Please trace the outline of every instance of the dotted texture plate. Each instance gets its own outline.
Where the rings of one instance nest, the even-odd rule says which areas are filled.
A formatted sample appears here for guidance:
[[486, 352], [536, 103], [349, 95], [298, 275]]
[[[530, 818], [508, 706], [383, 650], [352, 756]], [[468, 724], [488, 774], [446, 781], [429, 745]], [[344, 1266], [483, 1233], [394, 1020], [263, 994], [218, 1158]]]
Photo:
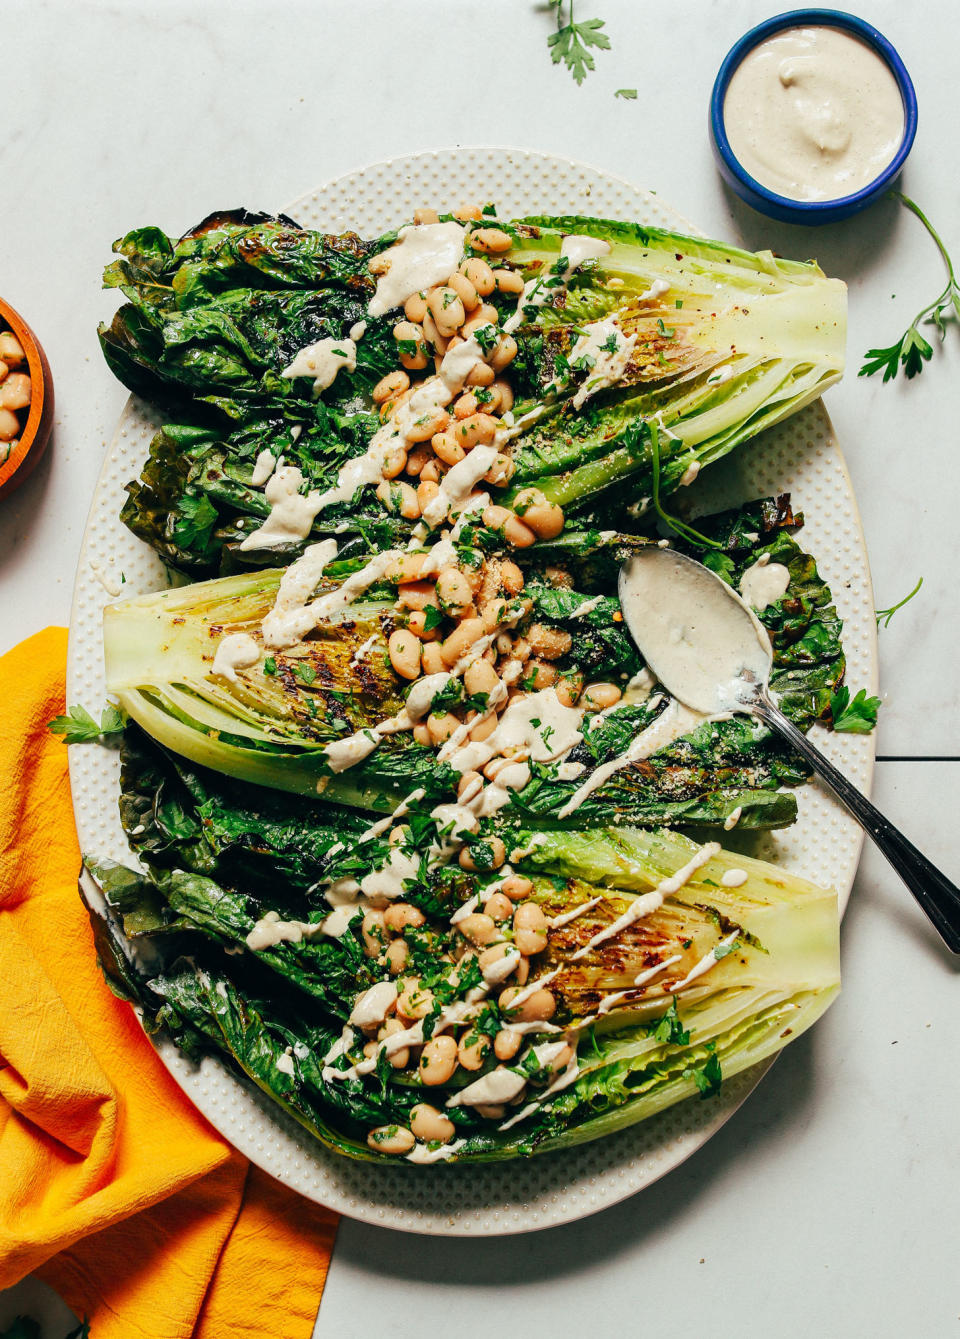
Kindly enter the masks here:
[[[361, 1220], [402, 1230], [445, 1235], [480, 1236], [533, 1230], [586, 1216], [647, 1186], [693, 1153], [731, 1116], [768, 1067], [764, 1064], [727, 1082], [716, 1101], [690, 1100], [626, 1131], [566, 1152], [487, 1166], [369, 1165], [327, 1152], [257, 1090], [240, 1081], [215, 1059], [192, 1067], [170, 1042], [159, 1041], [158, 1052], [182, 1088], [216, 1128], [253, 1162], [309, 1198]], [[399, 158], [350, 173], [293, 203], [287, 210], [305, 226], [371, 235], [394, 225], [421, 205], [453, 207], [463, 200], [489, 198], [495, 182], [498, 207], [504, 217], [530, 212], [596, 214], [692, 232], [694, 228], [652, 195], [608, 174], [558, 157], [505, 148], [460, 148]], [[800, 539], [817, 557], [844, 620], [849, 682], [876, 690], [876, 639], [869, 568], [851, 482], [825, 410], [818, 402], [703, 473], [696, 487], [698, 510], [709, 510], [743, 499], [789, 490], [808, 519]], [[100, 611], [122, 588], [125, 596], [148, 592], [164, 585], [162, 565], [118, 521], [125, 483], [139, 473], [157, 422], [150, 408], [131, 399], [122, 416], [95, 493], [79, 563], [71, 624], [68, 699], [96, 709], [104, 698]], [[862, 841], [860, 829], [813, 784], [799, 793], [800, 819], [792, 829], [766, 837], [758, 853], [839, 892], [844, 905], [854, 879]], [[129, 863], [131, 857], [117, 816], [118, 761], [115, 753], [89, 744], [70, 749], [71, 784], [82, 851]], [[830, 758], [864, 790], [871, 784], [873, 737], [817, 733]]]

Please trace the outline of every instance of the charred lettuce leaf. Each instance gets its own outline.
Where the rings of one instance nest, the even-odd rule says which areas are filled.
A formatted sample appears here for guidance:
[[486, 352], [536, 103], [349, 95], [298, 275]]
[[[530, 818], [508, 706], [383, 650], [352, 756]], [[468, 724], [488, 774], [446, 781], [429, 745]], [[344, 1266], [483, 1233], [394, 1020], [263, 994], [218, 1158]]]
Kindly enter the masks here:
[[[165, 746], [201, 765], [246, 781], [338, 804], [386, 812], [418, 785], [435, 804], [445, 797], [454, 777], [407, 734], [393, 735], [353, 768], [331, 777], [321, 749], [330, 741], [396, 713], [405, 687], [390, 667], [383, 648], [393, 626], [389, 598], [356, 603], [352, 619], [317, 628], [303, 646], [270, 655], [249, 673], [255, 694], [208, 676], [212, 650], [225, 625], [257, 636], [260, 622], [273, 601], [279, 573], [245, 574], [111, 607], [105, 627], [109, 683], [127, 712]], [[746, 717], [705, 723], [642, 761], [616, 772], [578, 807], [577, 823], [587, 826], [611, 823], [722, 825], [737, 809], [742, 828], [784, 826], [795, 820], [796, 802], [789, 790], [807, 777], [803, 765], [766, 727]], [[719, 546], [707, 555], [726, 580], [737, 586], [748, 568], [764, 554], [788, 567], [791, 579], [785, 597], [760, 614], [774, 641], [774, 685], [786, 712], [803, 728], [829, 715], [830, 697], [844, 674], [840, 621], [814, 561], [790, 534], [801, 522], [782, 498], [766, 500], [699, 522]], [[571, 650], [554, 663], [561, 674], [627, 684], [644, 666], [624, 627], [615, 596], [605, 596], [581, 618], [577, 613], [588, 594], [570, 583], [604, 584], [637, 538], [613, 532], [570, 545], [563, 553], [564, 567], [532, 565], [525, 591], [534, 606], [526, 619], [570, 631]], [[663, 707], [653, 697], [623, 706], [597, 724], [569, 758], [590, 770], [621, 755]], [[555, 822], [581, 782], [559, 780], [553, 768], [534, 768], [530, 782], [498, 813], [498, 826]], [[354, 568], [350, 559], [330, 570], [333, 580]], [[150, 647], [162, 635], [165, 655], [157, 661]], [[157, 680], [156, 665], [162, 663], [170, 684]], [[353, 653], [366, 642], [369, 653], [356, 662]], [[549, 557], [559, 563], [561, 546], [553, 545]]]
[[[309, 400], [311, 392], [304, 382], [280, 379], [279, 372], [302, 347], [324, 337], [342, 337], [353, 323], [362, 319], [374, 286], [365, 266], [380, 244], [363, 242], [355, 234], [331, 235], [307, 231], [286, 219], [247, 215], [240, 222], [221, 214], [174, 242], [154, 228], [135, 229], [113, 245], [119, 257], [105, 270], [104, 286], [119, 289], [128, 301], [99, 332], [102, 349], [111, 369], [132, 391], [162, 404], [223, 394], [266, 401]], [[372, 384], [387, 369], [385, 337], [365, 339], [354, 378], [356, 390]]]
[[[532, 1049], [512, 1062], [529, 1082], [533, 1104], [517, 1126], [498, 1127], [464, 1107], [447, 1108], [456, 1127], [458, 1159], [475, 1160], [526, 1155], [598, 1137], [700, 1091], [696, 1075], [711, 1062], [716, 1081], [751, 1065], [800, 1032], [829, 1005], [837, 986], [837, 917], [835, 896], [755, 860], [718, 852], [675, 896], [612, 939], [590, 947], [591, 938], [624, 914], [633, 898], [685, 863], [697, 847], [677, 834], [626, 830], [568, 834], [558, 831], [521, 866], [533, 880], [532, 898], [551, 916], [580, 906], [582, 912], [552, 937], [543, 967], [553, 970], [558, 1022], [577, 1040], [578, 1070], [574, 1082], [551, 1100], [537, 1101], [550, 1077]], [[412, 1107], [425, 1096], [415, 1071], [378, 1068], [367, 1077], [344, 1075], [362, 1042], [346, 1040], [348, 1056], [334, 1060], [330, 1053], [358, 990], [382, 976], [383, 965], [365, 955], [353, 925], [341, 939], [319, 937], [251, 952], [245, 948], [253, 901], [246, 890], [184, 871], [131, 872], [93, 867], [107, 899], [107, 914], [91, 913], [99, 949], [117, 993], [136, 1002], [149, 1030], [162, 1029], [193, 1057], [212, 1052], [267, 1093], [329, 1147], [365, 1160], [381, 1156], [365, 1142], [370, 1128], [392, 1123], [409, 1126]], [[468, 976], [451, 987], [443, 955], [452, 941], [448, 904], [432, 909], [428, 927], [405, 932], [416, 972], [435, 992], [471, 990]], [[656, 986], [632, 987], [637, 970], [669, 959], [679, 976], [714, 949], [719, 963], [691, 997]], [[486, 1001], [475, 1026], [491, 1035], [504, 1025], [498, 1003]], [[616, 991], [626, 991], [630, 1002], [596, 1020], [598, 1003]], [[461, 875], [449, 892], [456, 906], [476, 888], [476, 876]], [[723, 874], [734, 866], [747, 872], [747, 883], [735, 891], [724, 887]], [[432, 1098], [442, 1100], [474, 1076], [460, 1074]], [[138, 941], [135, 955], [126, 948], [130, 936]]]
[[[504, 260], [530, 282], [558, 262], [563, 234], [574, 230], [607, 240], [610, 254], [577, 270], [546, 305], [531, 308], [515, 335], [519, 350], [513, 368], [518, 410], [538, 409], [511, 447], [515, 471], [505, 502], [530, 483], [588, 523], [596, 510], [649, 496], [654, 471], [649, 423], [661, 424], [659, 490], [673, 492], [691, 464], [708, 465], [763, 428], [802, 407], [838, 377], [842, 368], [845, 289], [814, 266], [633, 225], [570, 216], [503, 223], [514, 243]], [[396, 238], [395, 231], [373, 240], [312, 232], [282, 218], [232, 211], [212, 216], [178, 241], [153, 228], [139, 228], [118, 241], [104, 281], [127, 298], [111, 324], [100, 327], [101, 344], [110, 367], [129, 388], [161, 407], [173, 424], [214, 425], [203, 465], [194, 451], [189, 470], [173, 468], [161, 495], [146, 479], [132, 486], [124, 520], [180, 570], [207, 575], [242, 560], [236, 543], [260, 523], [266, 504], [243, 471], [265, 449], [302, 468], [306, 486], [329, 487], [344, 459], [362, 453], [376, 426], [368, 393], [396, 363], [393, 316], [369, 317], [366, 308], [374, 289], [368, 261]], [[614, 316], [636, 343], [623, 376], [578, 407], [572, 401], [586, 374], [571, 353], [586, 324]], [[309, 378], [285, 379], [281, 373], [299, 350], [324, 337], [342, 338], [362, 320], [355, 372], [342, 371], [318, 404]], [[346, 505], [327, 509], [314, 522], [312, 537], [332, 532], [344, 520], [375, 526], [386, 514], [367, 488]], [[515, 296], [488, 295], [504, 321], [515, 308]], [[668, 285], [668, 296], [647, 292], [655, 279]], [[199, 511], [201, 525], [191, 525], [189, 511]], [[290, 430], [303, 431], [294, 450]], [[209, 503], [180, 501], [180, 493]]]

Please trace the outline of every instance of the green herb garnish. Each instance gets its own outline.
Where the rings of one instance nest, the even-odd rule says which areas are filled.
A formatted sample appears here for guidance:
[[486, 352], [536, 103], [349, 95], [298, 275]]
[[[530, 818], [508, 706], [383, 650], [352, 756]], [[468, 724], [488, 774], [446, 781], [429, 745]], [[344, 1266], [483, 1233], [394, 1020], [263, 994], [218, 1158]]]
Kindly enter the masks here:
[[690, 1038], [690, 1032], [682, 1026], [678, 1013], [676, 996], [674, 996], [669, 1007], [652, 1028], [652, 1035], [658, 1042], [679, 1045], [687, 1045]]
[[901, 364], [907, 378], [911, 379], [923, 370], [923, 363], [932, 357], [933, 347], [920, 333], [918, 327], [922, 321], [933, 321], [939, 333], [942, 344], [945, 334], [945, 319], [960, 320], [960, 286], [955, 275], [952, 261], [941, 238], [928, 219], [915, 202], [898, 191], [890, 191], [890, 197], [897, 199], [920, 219], [937, 246], [946, 267], [948, 276], [946, 286], [935, 299], [920, 311], [899, 341], [886, 348], [874, 348], [867, 351], [867, 360], [857, 375], [868, 376], [882, 370], [884, 383], [895, 378]]
[[860, 689], [851, 701], [849, 687], [841, 686], [831, 694], [830, 707], [834, 730], [839, 732], [862, 733], [869, 733], [877, 723], [877, 716], [881, 703], [878, 696], [867, 697], [865, 689]]
[[878, 628], [881, 624], [885, 627], [889, 626], [890, 621], [896, 612], [902, 608], [917, 595], [923, 584], [922, 575], [911, 592], [894, 605], [885, 609], [877, 610], [875, 615]]
[[696, 1069], [684, 1069], [683, 1078], [693, 1078], [702, 1099], [718, 1094], [722, 1083], [722, 1072], [719, 1058], [716, 1053], [716, 1042], [709, 1042], [705, 1048], [709, 1053], [708, 1058], [702, 1066]]
[[650, 441], [652, 464], [652, 500], [655, 511], [662, 521], [679, 535], [699, 547], [707, 547], [719, 550], [723, 548], [722, 544], [703, 535], [693, 527], [666, 512], [660, 501], [660, 463], [659, 432], [656, 423], [650, 421], [647, 425]]
[[609, 37], [600, 31], [604, 26], [604, 20], [590, 19], [575, 23], [573, 0], [567, 0], [567, 23], [563, 23], [564, 0], [548, 0], [549, 5], [556, 7], [557, 31], [547, 37], [547, 42], [553, 64], [564, 63], [579, 86], [589, 72], [595, 68], [595, 61], [588, 48], [609, 49], [611, 45]]
[[52, 733], [62, 736], [65, 743], [95, 742], [105, 737], [122, 733], [126, 723], [125, 715], [115, 705], [109, 704], [102, 711], [99, 725], [95, 720], [83, 707], [78, 706], [68, 707], [66, 715], [59, 715], [48, 723], [48, 728]]

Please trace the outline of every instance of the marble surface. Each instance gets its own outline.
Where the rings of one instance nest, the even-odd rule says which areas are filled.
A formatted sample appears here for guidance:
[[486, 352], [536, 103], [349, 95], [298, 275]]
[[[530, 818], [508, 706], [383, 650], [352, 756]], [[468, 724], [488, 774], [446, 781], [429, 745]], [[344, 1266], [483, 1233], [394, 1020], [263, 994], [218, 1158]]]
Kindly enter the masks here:
[[[923, 591], [881, 634], [882, 725], [876, 796], [908, 832], [958, 878], [955, 829], [960, 737], [953, 572], [960, 384], [956, 329], [918, 382], [855, 378], [865, 348], [892, 342], [942, 283], [938, 257], [917, 221], [890, 201], [849, 222], [811, 231], [761, 220], [728, 194], [714, 171], [705, 129], [708, 90], [722, 55], [743, 30], [774, 10], [756, 0], [674, 0], [667, 11], [628, 0], [581, 0], [578, 13], [603, 16], [614, 46], [580, 90], [546, 56], [550, 15], [529, 0], [356, 1], [310, 0], [7, 0], [4, 11], [6, 129], [0, 144], [0, 175], [7, 203], [0, 291], [35, 327], [55, 368], [58, 408], [54, 443], [33, 479], [0, 506], [0, 651], [47, 622], [65, 622], [88, 498], [125, 395], [103, 366], [93, 330], [115, 304], [97, 285], [112, 239], [133, 225], [154, 221], [175, 233], [218, 206], [277, 207], [319, 181], [380, 157], [455, 143], [511, 143], [580, 157], [656, 190], [709, 233], [818, 260], [850, 285], [850, 375], [826, 400], [855, 478], [880, 606], [898, 601], [923, 575]], [[872, 852], [865, 856], [844, 930], [845, 993], [820, 1026], [793, 1046], [739, 1115], [693, 1160], [641, 1196], [581, 1224], [532, 1237], [474, 1244], [419, 1241], [344, 1222], [316, 1332], [319, 1336], [480, 1335], [512, 1323], [572, 1336], [602, 1315], [611, 1331], [706, 1329], [725, 1336], [939, 1336], [955, 1332], [960, 1310], [954, 1274], [958, 1049], [949, 1022], [956, 1009], [956, 975], [895, 878]], [[858, 6], [898, 47], [917, 83], [921, 127], [902, 182], [960, 252], [960, 191], [950, 170], [957, 95], [951, 73], [955, 8], [951, 0], [927, 0], [921, 12], [890, 0]], [[495, 34], [496, 72], [461, 83], [481, 30]], [[0, 1298], [0, 1321], [34, 1299], [17, 1290]], [[622, 86], [640, 88], [637, 102], [613, 100]], [[63, 1333], [62, 1318], [51, 1315], [44, 1339]]]

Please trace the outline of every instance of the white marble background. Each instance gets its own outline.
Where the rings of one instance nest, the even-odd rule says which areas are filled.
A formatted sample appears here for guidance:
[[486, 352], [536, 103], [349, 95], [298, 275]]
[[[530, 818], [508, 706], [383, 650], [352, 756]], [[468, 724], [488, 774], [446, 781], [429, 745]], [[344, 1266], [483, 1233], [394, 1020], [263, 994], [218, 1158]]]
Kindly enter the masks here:
[[[939, 258], [915, 219], [888, 202], [849, 222], [811, 231], [765, 221], [728, 196], [714, 170], [706, 132], [707, 98], [719, 61], [737, 36], [776, 9], [755, 0], [674, 0], [666, 7], [621, 0], [578, 0], [578, 17], [604, 17], [613, 46], [581, 89], [549, 62], [545, 42], [552, 18], [530, 0], [351, 0], [112, 0], [5, 0], [2, 25], [4, 126], [0, 138], [0, 293], [27, 317], [45, 344], [56, 376], [58, 410], [54, 444], [33, 479], [0, 506], [0, 651], [48, 622], [67, 622], [77, 549], [100, 459], [126, 394], [102, 365], [93, 330], [114, 305], [98, 284], [112, 238], [147, 221], [178, 232], [217, 206], [276, 207], [320, 181], [377, 158], [456, 143], [513, 143], [581, 158], [656, 190], [709, 233], [819, 261], [850, 284], [850, 376], [826, 397], [860, 498], [879, 606], [895, 603], [923, 576], [923, 591], [881, 634], [882, 710], [876, 799], [953, 877], [960, 877], [955, 816], [960, 764], [955, 512], [959, 480], [960, 336], [954, 328], [918, 382], [856, 379], [864, 349], [893, 342], [942, 282]], [[474, 1243], [417, 1239], [343, 1221], [316, 1332], [321, 1338], [480, 1336], [509, 1328], [571, 1337], [587, 1330], [773, 1339], [819, 1336], [938, 1339], [960, 1329], [957, 1114], [960, 1107], [955, 968], [882, 860], [866, 853], [844, 928], [844, 994], [822, 1023], [793, 1046], [745, 1107], [696, 1157], [641, 1196], [579, 1224], [520, 1239]], [[857, 8], [897, 45], [917, 84], [921, 127], [902, 184], [929, 212], [960, 261], [960, 182], [956, 171], [955, 0], [874, 0]], [[62, 1335], [66, 1316], [37, 1284], [0, 1295], [0, 1323], [23, 1309], [44, 1308], [44, 1339]], [[623, 86], [640, 89], [636, 103], [613, 100]]]

